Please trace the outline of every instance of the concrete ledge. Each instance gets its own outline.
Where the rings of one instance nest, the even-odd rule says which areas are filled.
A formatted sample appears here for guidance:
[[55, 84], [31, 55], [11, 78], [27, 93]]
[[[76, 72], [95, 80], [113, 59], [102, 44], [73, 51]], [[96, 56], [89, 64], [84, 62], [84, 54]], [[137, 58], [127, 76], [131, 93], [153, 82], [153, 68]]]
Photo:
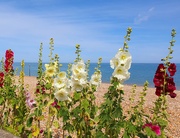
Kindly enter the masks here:
[[15, 136], [8, 132], [1, 129], [0, 130], [0, 138], [20, 138], [16, 136]]

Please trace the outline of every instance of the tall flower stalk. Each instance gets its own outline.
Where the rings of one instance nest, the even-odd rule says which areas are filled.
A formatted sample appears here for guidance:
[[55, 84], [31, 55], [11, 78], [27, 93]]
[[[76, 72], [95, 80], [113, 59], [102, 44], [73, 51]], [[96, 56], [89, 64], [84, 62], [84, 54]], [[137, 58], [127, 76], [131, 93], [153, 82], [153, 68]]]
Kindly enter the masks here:
[[111, 66], [114, 70], [111, 80], [111, 84], [109, 88], [107, 93], [104, 96], [104, 102], [101, 104], [100, 109], [99, 120], [97, 129], [96, 133], [96, 137], [107, 137], [111, 138], [118, 137], [122, 128], [124, 124], [124, 119], [122, 106], [123, 96], [124, 95], [123, 84], [125, 80], [129, 79], [130, 75], [130, 73], [128, 71], [131, 65], [131, 56], [129, 52], [128, 51], [128, 41], [130, 41], [130, 35], [133, 29], [129, 28], [127, 30], [127, 33], [125, 37], [123, 48], [119, 49], [118, 53], [115, 56], [110, 62]]
[[153, 124], [157, 124], [160, 125], [161, 131], [161, 135], [162, 137], [166, 137], [165, 134], [164, 130], [165, 130], [168, 124], [167, 104], [167, 99], [166, 95], [168, 95], [172, 98], [174, 98], [176, 97], [176, 93], [174, 93], [174, 90], [176, 90], [176, 88], [173, 77], [174, 76], [176, 71], [176, 67], [175, 63], [171, 63], [169, 60], [173, 58], [172, 55], [173, 51], [173, 47], [175, 42], [174, 38], [176, 34], [176, 32], [173, 28], [171, 34], [172, 37], [172, 39], [170, 42], [169, 52], [167, 56], [166, 57], [162, 59], [163, 63], [164, 64], [159, 64], [159, 65], [156, 71], [153, 81], [156, 88], [156, 92], [155, 92], [158, 97], [155, 102], [155, 105], [153, 109], [154, 115], [152, 120]]

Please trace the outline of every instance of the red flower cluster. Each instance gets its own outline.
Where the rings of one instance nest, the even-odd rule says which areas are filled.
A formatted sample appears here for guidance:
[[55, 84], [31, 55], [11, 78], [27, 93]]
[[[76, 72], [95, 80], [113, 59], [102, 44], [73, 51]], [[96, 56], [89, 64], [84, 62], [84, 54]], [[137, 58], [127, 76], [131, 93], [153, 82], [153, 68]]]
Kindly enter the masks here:
[[169, 74], [167, 72], [166, 67], [164, 67], [164, 64], [159, 64], [159, 65], [156, 71], [153, 81], [155, 85], [156, 89], [156, 92], [155, 92], [157, 96], [160, 96], [162, 94], [166, 95], [169, 94], [171, 98], [175, 98], [176, 97], [176, 93], [174, 93], [174, 90], [176, 90], [176, 88], [173, 77], [175, 75], [176, 69], [176, 65], [173, 63], [172, 62], [168, 68]]
[[0, 88], [3, 87], [4, 81], [4, 73], [2, 72], [0, 72]]
[[157, 136], [161, 135], [161, 131], [159, 126], [157, 125], [153, 125], [152, 123], [148, 123], [144, 125], [143, 128], [148, 127], [153, 131], [155, 132]]
[[51, 105], [56, 108], [59, 109], [60, 109], [60, 107], [56, 101], [54, 101]]
[[38, 93], [44, 94], [46, 90], [44, 85], [42, 85], [39, 83], [37, 83], [36, 86], [36, 92], [34, 93], [40, 94]]
[[14, 58], [14, 54], [12, 50], [10, 49], [8, 50], [6, 50], [5, 57], [6, 58], [5, 61], [5, 67], [4, 67], [6, 72], [14, 71], [13, 70], [13, 66], [12, 66]]

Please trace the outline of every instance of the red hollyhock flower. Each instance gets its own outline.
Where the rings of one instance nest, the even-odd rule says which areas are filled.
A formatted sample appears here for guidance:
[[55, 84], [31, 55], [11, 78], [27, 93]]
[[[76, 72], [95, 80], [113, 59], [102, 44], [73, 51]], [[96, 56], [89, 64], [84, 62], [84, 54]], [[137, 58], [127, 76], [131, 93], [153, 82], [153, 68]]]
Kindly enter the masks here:
[[165, 71], [165, 69], [164, 64], [159, 64], [157, 69], [156, 72], [157, 73], [164, 73]]
[[156, 92], [154, 93], [158, 96], [162, 96], [161, 95], [163, 92], [163, 87], [156, 87]]
[[155, 75], [153, 81], [156, 87], [160, 87], [164, 85], [164, 75], [160, 74], [162, 73], [158, 73], [156, 74]]
[[174, 79], [171, 77], [170, 77], [166, 79], [166, 84], [167, 82], [166, 87], [166, 91], [170, 92], [174, 92], [172, 91], [176, 90], [176, 85], [175, 87]]
[[173, 63], [172, 62], [168, 68], [168, 70], [170, 74], [170, 76], [174, 76], [174, 75], [176, 71], [176, 64]]
[[[161, 94], [168, 95], [166, 94], [170, 95], [171, 98], [175, 98], [176, 97], [176, 93], [175, 95], [174, 90], [176, 90], [176, 85], [175, 87], [174, 79], [171, 77], [169, 77], [169, 75], [167, 73], [165, 74], [166, 69], [163, 64], [159, 64], [159, 65], [156, 71], [153, 81], [156, 88], [155, 94], [158, 96], [161, 96]], [[170, 74], [170, 76], [172, 76], [175, 74], [176, 70], [176, 65], [173, 63], [172, 65], [171, 63], [168, 69], [168, 70]]]
[[56, 108], [59, 109], [60, 109], [60, 107], [56, 101], [54, 101], [51, 105]]
[[0, 72], [0, 87], [2, 87], [4, 83], [4, 73], [2, 72]]
[[36, 93], [39, 93], [44, 94], [46, 89], [45, 90], [45, 86], [40, 84], [41, 83], [37, 83], [36, 86]]
[[161, 133], [160, 126], [156, 125], [153, 125], [152, 123], [148, 123], [144, 125], [143, 128], [148, 127], [153, 131], [155, 132], [157, 136], [161, 135]]
[[5, 61], [5, 67], [4, 67], [6, 72], [14, 71], [13, 70], [13, 66], [12, 66], [14, 58], [14, 54], [12, 50], [10, 49], [8, 50], [6, 50], [5, 57], [6, 58]]
[[171, 94], [169, 94], [171, 98], [175, 98], [177, 96], [176, 93], [172, 92], [169, 93]]

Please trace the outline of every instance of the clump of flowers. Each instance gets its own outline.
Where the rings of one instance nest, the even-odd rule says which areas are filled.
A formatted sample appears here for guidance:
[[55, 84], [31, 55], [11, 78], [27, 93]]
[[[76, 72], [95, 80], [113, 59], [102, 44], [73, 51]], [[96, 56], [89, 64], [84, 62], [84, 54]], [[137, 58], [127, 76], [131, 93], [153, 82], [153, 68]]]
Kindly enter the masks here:
[[158, 67], [155, 74], [153, 81], [156, 88], [156, 92], [155, 92], [157, 96], [161, 96], [162, 94], [165, 95], [170, 95], [171, 98], [175, 98], [176, 97], [176, 93], [174, 93], [174, 90], [176, 90], [176, 86], [175, 85], [173, 76], [175, 75], [176, 71], [176, 65], [175, 63], [171, 63], [170, 64], [169, 59], [173, 59], [172, 58], [171, 54], [173, 53], [172, 47], [173, 47], [175, 42], [174, 38], [176, 34], [175, 30], [173, 29], [171, 34], [172, 38], [172, 40], [170, 42], [169, 53], [164, 59], [161, 60], [164, 61], [164, 64], [160, 63]]
[[71, 78], [72, 86], [73, 91], [75, 91], [79, 92], [83, 90], [83, 87], [84, 89], [87, 85], [87, 71], [85, 69], [85, 64], [83, 60], [80, 60], [78, 61], [74, 64], [72, 66], [72, 74]]
[[[155, 74], [153, 81], [155, 85], [156, 89], [156, 92], [155, 92], [157, 96], [161, 96], [161, 94], [168, 95], [170, 95], [171, 98], [175, 98], [176, 97], [176, 93], [174, 93], [174, 90], [176, 90], [176, 85], [175, 87], [174, 79], [173, 77], [176, 71], [176, 65], [173, 63], [171, 63], [168, 68], [167, 70], [165, 66], [163, 65], [165, 64], [159, 64], [159, 65]], [[166, 72], [169, 71], [169, 74]]]
[[6, 72], [12, 72], [13, 70], [13, 65], [12, 67], [14, 58], [14, 52], [10, 49], [6, 51], [5, 56], [5, 61], [4, 65], [5, 63], [4, 68]]
[[63, 72], [59, 72], [57, 76], [54, 80], [54, 81], [53, 85], [55, 89], [55, 93], [54, 94], [55, 98], [59, 101], [64, 101], [68, 100], [71, 101], [71, 99], [69, 97], [70, 91], [70, 87], [68, 79], [66, 76], [66, 72], [62, 71]]
[[114, 71], [112, 75], [112, 76], [116, 77], [122, 84], [125, 80], [128, 80], [130, 76], [130, 73], [127, 71], [129, 70], [131, 66], [132, 58], [129, 52], [124, 48], [124, 49], [120, 49], [113, 59], [111, 60], [110, 61], [111, 68], [115, 70]]

